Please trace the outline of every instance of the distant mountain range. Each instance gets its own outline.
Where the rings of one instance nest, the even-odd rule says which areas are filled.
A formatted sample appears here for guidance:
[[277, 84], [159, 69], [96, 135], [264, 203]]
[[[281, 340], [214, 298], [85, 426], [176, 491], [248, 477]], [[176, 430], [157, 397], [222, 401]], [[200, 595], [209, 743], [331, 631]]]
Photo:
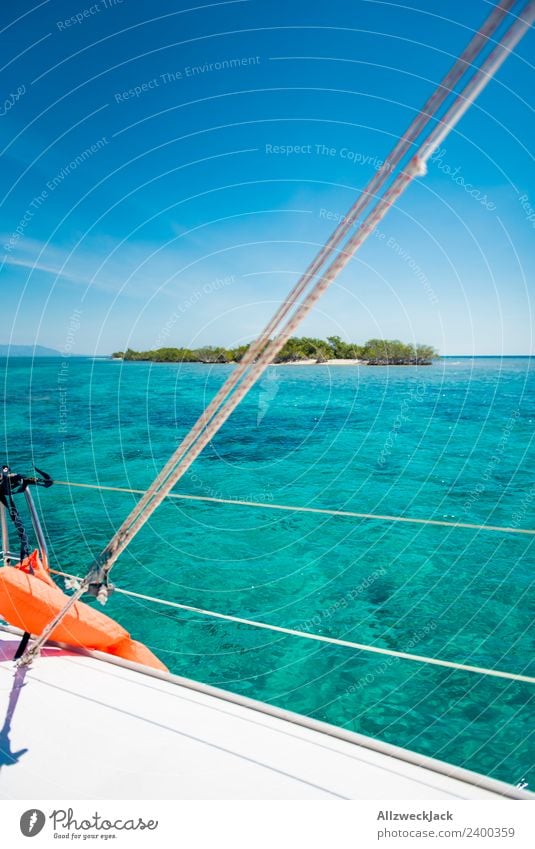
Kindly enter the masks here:
[[55, 357], [62, 356], [60, 352], [54, 349], [38, 345], [4, 345], [0, 344], [0, 357], [41, 357], [48, 356]]

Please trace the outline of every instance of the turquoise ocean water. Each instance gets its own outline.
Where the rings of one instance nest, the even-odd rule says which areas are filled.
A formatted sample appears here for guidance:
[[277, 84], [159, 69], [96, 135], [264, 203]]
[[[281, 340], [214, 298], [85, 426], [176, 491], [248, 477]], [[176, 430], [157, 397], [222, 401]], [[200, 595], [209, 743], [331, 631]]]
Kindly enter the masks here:
[[[118, 586], [191, 605], [364, 643], [533, 675], [533, 595], [529, 596], [534, 536], [306, 514], [198, 501], [172, 500], [162, 506], [112, 570]], [[272, 367], [181, 482], [176, 491], [201, 496], [529, 528], [535, 527], [535, 447], [535, 361], [527, 358], [449, 358], [428, 368]], [[177, 673], [258, 698], [515, 783], [528, 775], [535, 751], [529, 741], [532, 686], [358, 652], [115, 596], [105, 609], [155, 652]], [[0, 360], [5, 409], [2, 454], [16, 471], [30, 472], [33, 462], [59, 480], [145, 489], [232, 368], [227, 366], [147, 364], [73, 358]], [[54, 566], [83, 574], [136, 501], [134, 495], [59, 487], [37, 491]]]

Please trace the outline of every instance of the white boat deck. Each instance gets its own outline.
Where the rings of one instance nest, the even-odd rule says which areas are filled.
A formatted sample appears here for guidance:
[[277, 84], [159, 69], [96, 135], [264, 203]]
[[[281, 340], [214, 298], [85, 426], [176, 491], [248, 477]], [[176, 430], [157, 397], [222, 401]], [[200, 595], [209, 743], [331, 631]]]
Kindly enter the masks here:
[[17, 630], [0, 627], [0, 799], [411, 799], [446, 799], [535, 798], [532, 794], [482, 776], [318, 722], [188, 680], [150, 670], [95, 652], [81, 653], [50, 645], [28, 669], [16, 671], [12, 659], [20, 639]]

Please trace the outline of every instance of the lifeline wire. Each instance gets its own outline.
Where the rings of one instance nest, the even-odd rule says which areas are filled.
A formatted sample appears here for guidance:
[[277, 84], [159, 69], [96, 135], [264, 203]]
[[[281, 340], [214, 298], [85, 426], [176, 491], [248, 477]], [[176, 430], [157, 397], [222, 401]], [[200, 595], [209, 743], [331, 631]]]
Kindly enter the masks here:
[[[500, 25], [504, 17], [517, 0], [501, 0], [450, 70], [395, 146], [393, 151], [373, 178], [295, 286], [286, 300], [281, 305], [258, 339], [254, 341], [231, 374], [154, 481], [151, 489], [147, 491], [118, 531], [116, 537], [126, 531], [144, 511], [157, 488], [165, 482], [176, 466], [178, 458], [186, 453], [209, 423], [219, 407], [231, 393], [245, 373], [266, 346], [272, 333], [288, 313], [296, 301], [343, 238], [353, 226], [359, 214], [377, 197], [377, 193], [388, 178], [393, 169], [401, 160], [412, 144], [451, 92], [452, 88], [466, 72], [470, 64], [482, 50], [490, 37]], [[102, 552], [101, 559], [112, 565], [112, 540], [108, 547], [109, 551]]]
[[[18, 662], [23, 665], [29, 663], [64, 616], [93, 582], [105, 584], [108, 574], [116, 560], [224, 423], [284, 345], [292, 333], [390, 208], [416, 176], [424, 176], [426, 169], [425, 162], [470, 106], [529, 28], [535, 16], [535, 0], [531, 0], [522, 10], [526, 18], [517, 18], [461, 92], [457, 94], [453, 103], [427, 142], [423, 142], [405, 169], [398, 175], [368, 216], [323, 273], [299, 307], [294, 291], [282, 308], [285, 315], [293, 306], [297, 306], [294, 313], [272, 341], [267, 341], [261, 336], [257, 344], [262, 351], [251, 365], [250, 371], [236, 390], [224, 403], [206, 427], [207, 411], [203, 414], [152, 485], [112, 538], [78, 589]], [[335, 252], [330, 243], [320, 251], [317, 261], [321, 264]], [[483, 28], [488, 27], [491, 18], [496, 19], [496, 8]], [[186, 457], [186, 447], [192, 446]], [[232, 383], [231, 375], [227, 385]], [[499, 4], [504, 8], [509, 4]]]
[[[258, 338], [250, 346], [232, 373], [179, 446], [178, 450], [182, 455], [189, 449], [223, 402], [230, 394], [250, 366], [266, 346], [271, 335], [288, 313], [299, 295], [303, 293], [329, 256], [352, 227], [360, 213], [370, 204], [386, 181], [393, 169], [401, 160], [415, 140], [451, 92], [453, 87], [466, 72], [470, 64], [486, 45], [487, 41], [500, 25], [507, 12], [517, 0], [501, 0], [440, 84], [411, 123], [404, 135], [400, 138], [389, 158], [383, 164], [309, 266]], [[176, 451], [153, 482], [153, 488], [161, 485], [176, 466]], [[135, 514], [139, 516], [150, 501], [150, 493], [146, 492], [135, 509]], [[131, 523], [135, 517], [133, 511], [128, 518]]]
[[[193, 436], [204, 422], [203, 414], [166, 466], [169, 470], [166, 480], [157, 479], [118, 530], [97, 561], [98, 570], [101, 579], [107, 575], [117, 558], [210, 441], [259, 378], [318, 300], [413, 179], [425, 173], [425, 161], [442, 141], [497, 71], [512, 48], [526, 32], [535, 14], [535, 4], [532, 0], [527, 8], [527, 18], [516, 20], [466, 86], [465, 90], [459, 94], [439, 125], [421, 147], [422, 157], [417, 153], [410, 161], [406, 169], [399, 174], [369, 215], [330, 264], [283, 328], [259, 355], [242, 382], [214, 416], [202, 433]], [[186, 455], [184, 446], [191, 439], [197, 440]]]
[[[372, 645], [358, 643], [351, 641], [312, 633], [245, 618], [208, 610], [122, 589], [116, 588], [115, 591], [123, 595], [206, 616], [288, 635], [355, 649], [361, 651], [380, 654], [416, 662], [430, 664], [462, 671], [535, 684], [535, 677], [527, 676], [522, 674], [476, 666], [384, 648]], [[56, 575], [76, 580], [79, 577], [57, 570], [49, 570]]]
[[[176, 493], [168, 493], [167, 498], [251, 507], [253, 508], [316, 514], [336, 517], [355, 518], [406, 523], [410, 523], [485, 531], [531, 535], [535, 535], [535, 529], [463, 522], [453, 522], [444, 520], [361, 512], [314, 507], [259, 502], [236, 499]], [[142, 490], [123, 487], [109, 486], [68, 481], [54, 481], [54, 485], [144, 495], [146, 491]]]

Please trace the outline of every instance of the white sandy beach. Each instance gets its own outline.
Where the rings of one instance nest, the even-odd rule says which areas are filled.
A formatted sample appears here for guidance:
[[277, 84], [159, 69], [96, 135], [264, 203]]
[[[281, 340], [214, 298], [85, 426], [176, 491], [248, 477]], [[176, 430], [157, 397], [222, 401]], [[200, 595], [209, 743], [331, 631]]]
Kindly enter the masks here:
[[316, 359], [303, 359], [303, 360], [274, 363], [269, 364], [278, 367], [281, 366], [308, 366], [312, 365], [327, 366], [352, 366], [366, 364], [366, 360], [356, 359], [333, 359], [319, 363]]

